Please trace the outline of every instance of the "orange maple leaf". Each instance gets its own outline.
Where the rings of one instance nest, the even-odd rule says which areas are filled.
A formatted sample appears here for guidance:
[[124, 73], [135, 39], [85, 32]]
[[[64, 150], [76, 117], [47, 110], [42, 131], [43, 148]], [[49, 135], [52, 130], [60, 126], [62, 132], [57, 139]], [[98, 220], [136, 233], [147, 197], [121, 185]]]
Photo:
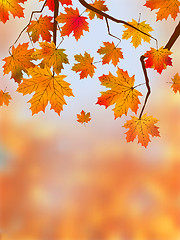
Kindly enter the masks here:
[[115, 47], [114, 43], [112, 42], [113, 43], [107, 42], [103, 42], [104, 46], [105, 47], [100, 47], [97, 52], [102, 55], [105, 55], [101, 58], [103, 59], [102, 62], [104, 64], [109, 64], [112, 59], [112, 64], [116, 67], [120, 59], [123, 59], [123, 55], [121, 49], [122, 48], [119, 48]]
[[30, 79], [23, 79], [23, 81], [18, 87], [17, 91], [21, 93], [23, 93], [23, 95], [30, 94], [33, 92], [35, 92], [33, 96], [29, 101], [31, 104], [32, 115], [41, 111], [45, 112], [45, 109], [48, 103], [49, 101], [51, 105], [51, 109], [55, 109], [53, 110], [60, 115], [60, 113], [63, 109], [63, 105], [67, 103], [66, 102], [64, 98], [64, 96], [74, 96], [72, 92], [72, 90], [69, 86], [70, 84], [63, 80], [66, 76], [64, 75], [54, 75], [51, 71], [46, 65], [44, 69], [40, 69], [42, 68], [35, 66], [37, 67], [28, 69], [28, 75], [30, 75], [33, 77]]
[[34, 43], [39, 40], [41, 34], [42, 39], [47, 41], [50, 42], [51, 40], [51, 35], [49, 31], [53, 31], [53, 23], [51, 22], [52, 18], [53, 17], [47, 16], [43, 16], [41, 15], [39, 19], [36, 21], [31, 21], [31, 22], [27, 29], [27, 32], [30, 33], [30, 38], [31, 36], [32, 40]]
[[86, 113], [85, 113], [83, 109], [80, 114], [77, 114], [78, 121], [77, 119], [77, 121], [82, 124], [84, 123], [84, 124], [89, 122], [91, 120], [90, 116], [90, 112]]
[[45, 41], [46, 42], [40, 42], [39, 44], [41, 48], [42, 49], [36, 49], [36, 50], [32, 55], [32, 57], [36, 60], [42, 59], [43, 58], [42, 62], [39, 64], [41, 68], [44, 68], [45, 64], [46, 65], [49, 67], [53, 66], [53, 70], [58, 74], [60, 73], [63, 68], [63, 63], [66, 64], [70, 63], [69, 62], [66, 54], [64, 53], [65, 49], [57, 49], [54, 43], [54, 42], [49, 43]]
[[27, 73], [27, 69], [31, 67], [32, 67], [36, 66], [31, 62], [33, 59], [31, 56], [34, 51], [33, 49], [28, 50], [28, 43], [24, 43], [22, 44], [23, 45], [19, 44], [16, 49], [13, 45], [12, 50], [12, 55], [3, 59], [3, 61], [7, 62], [3, 65], [4, 70], [4, 74], [9, 74], [7, 73], [12, 72], [11, 78], [14, 78], [15, 81], [19, 83], [21, 82], [22, 78], [22, 72], [23, 70], [26, 74]]
[[80, 53], [80, 55], [75, 55], [74, 57], [77, 62], [80, 62], [76, 64], [74, 64], [74, 66], [72, 68], [73, 71], [80, 72], [80, 79], [87, 78], [88, 75], [92, 78], [94, 74], [95, 70], [96, 67], [93, 64], [93, 58], [94, 60], [93, 56], [92, 59], [89, 53], [85, 52], [83, 57]]
[[61, 36], [69, 36], [73, 31], [73, 35], [77, 41], [83, 34], [83, 30], [85, 31], [89, 31], [88, 21], [87, 23], [86, 21], [87, 17], [84, 17], [80, 16], [79, 12], [77, 8], [74, 11], [74, 9], [70, 7], [71, 8], [65, 8], [65, 14], [61, 13], [56, 19], [58, 22], [64, 24], [64, 25], [61, 29]]
[[110, 106], [115, 104], [115, 108], [113, 109], [115, 118], [120, 117], [124, 114], [127, 115], [128, 110], [129, 108], [134, 112], [136, 113], [138, 108], [138, 104], [140, 104], [140, 102], [138, 96], [143, 96], [140, 92], [135, 89], [134, 84], [134, 80], [135, 82], [134, 76], [130, 77], [129, 76], [127, 72], [128, 71], [123, 71], [122, 69], [118, 68], [117, 73], [117, 77], [112, 75], [110, 72], [109, 75], [104, 75], [98, 78], [101, 82], [101, 85], [108, 87], [106, 88], [111, 88], [111, 90], [107, 90], [106, 92], [101, 92], [101, 96], [98, 99], [97, 104], [102, 105], [104, 105], [106, 108]]
[[[47, 7], [48, 5], [49, 10], [54, 11], [54, 0], [47, 0], [46, 5]], [[72, 0], [59, 0], [59, 2], [63, 5], [61, 6], [66, 5], [69, 6], [67, 5], [72, 5]], [[45, 0], [41, 0], [39, 1], [43, 1]]]
[[0, 105], [1, 107], [4, 103], [7, 107], [8, 106], [11, 99], [12, 99], [8, 92], [6, 92], [2, 90], [0, 90]]
[[0, 0], [0, 21], [3, 21], [1, 22], [6, 23], [7, 20], [9, 20], [9, 11], [12, 14], [15, 19], [16, 16], [20, 18], [20, 17], [24, 17], [23, 8], [19, 4], [19, 3], [23, 3], [27, 0]]
[[147, 0], [145, 4], [143, 5], [151, 9], [151, 11], [155, 9], [159, 9], [157, 13], [157, 21], [160, 20], [165, 19], [163, 18], [167, 19], [170, 14], [174, 21], [179, 12], [180, 1], [178, 0]]
[[146, 148], [148, 144], [150, 141], [149, 135], [156, 136], [156, 137], [159, 136], [160, 137], [158, 129], [159, 127], [153, 125], [159, 121], [157, 119], [152, 117], [153, 116], [147, 116], [147, 114], [144, 114], [140, 119], [134, 116], [131, 116], [132, 119], [127, 121], [124, 125], [123, 127], [128, 128], [130, 129], [126, 132], [127, 137], [126, 135], [127, 142], [134, 141], [134, 140], [138, 135], [138, 143], [139, 143]]
[[147, 59], [145, 60], [145, 64], [146, 68], [153, 68], [158, 71], [157, 72], [161, 74], [162, 70], [167, 68], [167, 65], [172, 66], [172, 59], [168, 56], [173, 53], [167, 49], [164, 49], [162, 46], [161, 48], [157, 50], [158, 49], [151, 48], [151, 50], [146, 52], [144, 55]]
[[[94, 7], [95, 7], [95, 8], [100, 10], [104, 12], [109, 10], [105, 4], [104, 5], [105, 1], [103, 0], [94, 0], [96, 1], [92, 4], [89, 4]], [[103, 16], [97, 13], [95, 13], [95, 12], [88, 9], [86, 10], [88, 13], [89, 17], [91, 20], [95, 18], [96, 15], [98, 17], [96, 18], [103, 19]]]
[[178, 73], [176, 73], [172, 80], [173, 82], [173, 83], [171, 87], [172, 89], [173, 87], [173, 90], [176, 94], [178, 90], [180, 94], [180, 77]]
[[[124, 39], [128, 39], [132, 37], [131, 43], [133, 43], [133, 45], [136, 49], [140, 44], [141, 46], [141, 43], [143, 39], [145, 43], [146, 42], [150, 43], [150, 37], [140, 32], [133, 28], [126, 25], [123, 26], [128, 29], [124, 31], [123, 32], [122, 38]], [[147, 21], [139, 22], [135, 21], [137, 20], [132, 19], [132, 22], [127, 22], [130, 24], [143, 32], [147, 34], [150, 34], [148, 33], [154, 30], [149, 26], [151, 25], [144, 23]]]

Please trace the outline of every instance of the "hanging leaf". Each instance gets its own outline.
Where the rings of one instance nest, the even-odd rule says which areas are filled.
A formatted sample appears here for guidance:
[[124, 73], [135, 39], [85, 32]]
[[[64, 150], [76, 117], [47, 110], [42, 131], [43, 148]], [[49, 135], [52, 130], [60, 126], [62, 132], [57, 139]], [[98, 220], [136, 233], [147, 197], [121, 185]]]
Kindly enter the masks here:
[[137, 113], [138, 105], [140, 102], [138, 96], [142, 96], [142, 95], [139, 91], [134, 88], [134, 80], [135, 82], [134, 76], [130, 77], [129, 76], [127, 72], [128, 71], [123, 71], [122, 69], [118, 68], [117, 73], [117, 77], [112, 75], [110, 72], [109, 75], [104, 75], [98, 78], [101, 82], [101, 86], [102, 85], [108, 88], [111, 88], [111, 90], [107, 90], [106, 92], [101, 92], [101, 96], [98, 99], [98, 100], [97, 104], [102, 105], [104, 105], [106, 108], [110, 106], [115, 104], [115, 108], [113, 109], [114, 113], [115, 119], [122, 116], [124, 113], [126, 116], [129, 108], [134, 112]]
[[171, 87], [172, 89], [173, 87], [173, 90], [176, 94], [178, 90], [180, 94], [180, 77], [178, 73], [176, 73], [173, 79], [172, 78], [173, 83]]
[[[89, 4], [94, 7], [95, 7], [95, 8], [100, 10], [104, 12], [108, 11], [109, 10], [105, 4], [104, 5], [105, 1], [103, 0], [94, 0], [96, 1], [92, 4]], [[91, 20], [95, 18], [95, 16], [100, 19], [103, 19], [103, 16], [95, 12], [88, 9], [86, 10], [88, 13], [89, 17]]]
[[86, 21], [87, 17], [84, 17], [80, 16], [79, 12], [77, 8], [74, 11], [74, 9], [70, 7], [71, 8], [65, 8], [65, 14], [61, 13], [56, 19], [58, 22], [64, 24], [62, 28], [61, 29], [61, 36], [69, 36], [73, 31], [73, 35], [77, 41], [83, 34], [83, 31], [89, 31], [88, 22]]
[[53, 23], [51, 22], [52, 18], [53, 17], [47, 16], [43, 16], [41, 15], [39, 19], [36, 21], [31, 21], [31, 22], [27, 29], [27, 32], [29, 32], [33, 42], [39, 41], [40, 35], [44, 41], [45, 40], [49, 42], [51, 41], [51, 35], [49, 31], [53, 31]]
[[156, 21], [164, 19], [168, 20], [167, 19], [170, 14], [174, 21], [179, 12], [180, 1], [178, 0], [147, 0], [145, 4], [143, 5], [151, 9], [151, 11], [155, 9], [159, 9], [157, 13], [157, 17]]
[[24, 94], [22, 95], [30, 94], [33, 92], [35, 92], [32, 98], [30, 99], [32, 115], [41, 111], [45, 112], [45, 109], [48, 103], [49, 101], [51, 105], [51, 109], [55, 109], [53, 110], [60, 115], [60, 113], [63, 109], [63, 105], [67, 103], [66, 102], [64, 98], [64, 96], [74, 96], [70, 87], [69, 86], [70, 84], [65, 81], [64, 82], [65, 75], [57, 75], [56, 77], [46, 65], [44, 69], [40, 69], [42, 68], [35, 66], [37, 67], [28, 69], [28, 74], [32, 76], [32, 78], [30, 79], [23, 79], [23, 81], [19, 86], [17, 90], [19, 92]]
[[91, 119], [90, 116], [90, 112], [86, 113], [85, 113], [83, 109], [80, 114], [77, 114], [77, 119], [78, 117], [77, 121], [82, 124], [84, 123], [88, 123]]
[[168, 65], [171, 66], [172, 66], [172, 59], [168, 56], [172, 54], [172, 52], [167, 49], [164, 49], [162, 46], [161, 48], [157, 50], [158, 49], [151, 48], [151, 50], [146, 52], [144, 55], [147, 59], [145, 60], [145, 64], [146, 68], [153, 68], [158, 71], [157, 72], [161, 74], [163, 69], [166, 69]]
[[43, 59], [40, 64], [39, 64], [41, 68], [44, 68], [45, 64], [46, 65], [49, 67], [53, 67], [53, 70], [58, 74], [60, 73], [63, 68], [63, 63], [65, 64], [69, 64], [69, 62], [66, 54], [64, 53], [65, 49], [57, 49], [54, 43], [54, 42], [49, 43], [45, 41], [46, 42], [40, 42], [39, 44], [41, 48], [42, 49], [36, 49], [36, 50], [32, 55], [32, 57], [36, 60]]
[[127, 142], [134, 141], [137, 135], [138, 137], [138, 143], [139, 143], [146, 148], [148, 144], [150, 141], [149, 135], [154, 136], [158, 136], [160, 137], [158, 129], [160, 127], [155, 126], [155, 122], [156, 124], [158, 121], [157, 119], [152, 117], [153, 116], [147, 116], [147, 114], [144, 114], [140, 119], [134, 116], [131, 116], [132, 119], [127, 121], [125, 125], [122, 127], [129, 128], [129, 129], [126, 133], [127, 137], [126, 135]]
[[23, 70], [26, 74], [28, 68], [36, 66], [31, 62], [33, 59], [31, 56], [34, 51], [33, 49], [28, 50], [28, 43], [22, 43], [24, 44], [19, 44], [16, 49], [13, 45], [12, 50], [12, 55], [3, 59], [3, 61], [7, 62], [3, 65], [4, 70], [4, 74], [9, 74], [7, 73], [12, 72], [11, 79], [12, 77], [15, 81], [16, 82], [20, 83], [22, 79], [22, 72]]
[[7, 20], [9, 20], [9, 12], [13, 15], [14, 19], [16, 16], [20, 18], [20, 17], [24, 17], [23, 9], [25, 9], [18, 4], [23, 3], [27, 0], [0, 0], [0, 21], [3, 21], [1, 22], [6, 23]]
[[2, 90], [0, 90], [0, 105], [1, 107], [4, 103], [7, 107], [8, 106], [11, 99], [12, 99], [8, 92], [6, 92]]
[[115, 47], [114, 43], [112, 42], [113, 43], [107, 42], [103, 42], [104, 46], [105, 47], [100, 47], [97, 52], [102, 55], [105, 55], [101, 58], [103, 59], [102, 62], [104, 64], [109, 64], [111, 60], [112, 62], [112, 64], [116, 67], [120, 60], [121, 59], [123, 59], [123, 54], [121, 50], [121, 48], [119, 48]]
[[73, 65], [72, 70], [76, 72], [80, 72], [80, 79], [87, 78], [88, 75], [92, 78], [94, 74], [95, 70], [95, 65], [93, 65], [93, 58], [94, 60], [93, 56], [92, 59], [89, 53], [85, 52], [83, 57], [80, 53], [80, 55], [75, 55], [74, 57], [77, 62], [80, 62]]
[[[146, 42], [150, 43], [150, 37], [136, 30], [129, 26], [125, 25], [123, 26], [128, 29], [126, 30], [124, 30], [123, 33], [122, 38], [124, 39], [128, 39], [132, 37], [131, 43], [133, 43], [133, 46], [136, 48], [140, 45], [142, 44], [142, 40], [144, 40], [144, 42]], [[127, 22], [143, 32], [147, 34], [150, 34], [148, 33], [154, 30], [149, 26], [151, 25], [144, 23], [147, 21], [139, 22], [139, 24], [136, 20], [132, 19], [132, 22]]]

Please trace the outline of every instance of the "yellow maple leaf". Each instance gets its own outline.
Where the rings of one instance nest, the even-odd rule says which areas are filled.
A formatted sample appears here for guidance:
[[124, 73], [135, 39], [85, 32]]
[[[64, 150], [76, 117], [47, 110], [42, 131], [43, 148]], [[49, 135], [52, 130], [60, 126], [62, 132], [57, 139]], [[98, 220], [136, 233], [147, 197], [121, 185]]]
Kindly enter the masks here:
[[0, 90], [0, 105], [1, 107], [4, 103], [7, 107], [9, 105], [9, 101], [12, 99], [8, 92], [6, 92], [2, 90]]
[[[89, 4], [97, 9], [102, 10], [100, 11], [104, 11], [104, 12], [109, 10], [105, 4], [104, 5], [105, 1], [103, 0], [95, 0], [95, 2], [91, 4]], [[98, 17], [96, 18], [103, 19], [103, 16], [95, 12], [88, 9], [86, 10], [88, 13], [89, 17], [91, 20], [95, 18], [96, 15]]]
[[28, 43], [24, 43], [22, 44], [23, 45], [19, 44], [16, 49], [13, 45], [12, 50], [12, 55], [3, 59], [3, 61], [7, 62], [3, 65], [4, 70], [4, 74], [9, 74], [7, 73], [12, 72], [11, 78], [14, 78], [15, 81], [19, 83], [21, 82], [22, 78], [22, 72], [23, 70], [26, 74], [27, 73], [27, 69], [31, 67], [32, 67], [36, 66], [31, 62], [33, 59], [31, 56], [34, 51], [33, 49], [28, 50]]
[[[124, 30], [123, 33], [122, 38], [124, 39], [128, 39], [132, 37], [131, 43], [133, 43], [133, 45], [136, 49], [140, 44], [141, 46], [141, 43], [143, 39], [145, 43], [146, 42], [150, 43], [150, 37], [136, 30], [129, 26], [125, 25], [123, 26], [128, 29], [126, 30]], [[136, 20], [132, 19], [132, 22], [127, 22], [143, 32], [147, 34], [150, 34], [148, 33], [154, 30], [149, 26], [151, 25], [144, 23], [147, 21], [139, 22], [139, 24]]]
[[151, 10], [158, 9], [159, 9], [157, 13], [157, 20], [167, 19], [170, 14], [174, 21], [179, 12], [180, 1], [178, 0], [147, 0], [144, 6], [145, 6], [151, 9]]
[[60, 115], [60, 113], [63, 109], [63, 105], [67, 103], [66, 102], [64, 98], [64, 96], [74, 96], [72, 92], [72, 90], [69, 83], [63, 80], [66, 76], [64, 75], [59, 75], [55, 76], [51, 71], [49, 67], [45, 66], [45, 67], [46, 68], [42, 69], [41, 68], [36, 66], [37, 67], [28, 69], [28, 75], [30, 75], [33, 77], [30, 79], [23, 79], [23, 81], [19, 86], [17, 90], [19, 92], [24, 94], [22, 95], [28, 94], [32, 94], [30, 93], [35, 92], [33, 96], [29, 101], [31, 103], [31, 107], [32, 113], [33, 114], [37, 113], [41, 111], [45, 112], [45, 109], [49, 101], [51, 105], [51, 109], [55, 109], [53, 110]]
[[42, 39], [47, 41], [50, 42], [51, 40], [51, 35], [49, 31], [53, 31], [53, 23], [51, 22], [52, 18], [51, 16], [43, 16], [41, 15], [37, 21], [31, 21], [31, 22], [27, 29], [27, 32], [29, 32], [33, 42], [35, 43], [35, 42], [39, 40], [41, 34]]
[[93, 56], [91, 59], [90, 53], [89, 55], [86, 51], [83, 57], [82, 54], [76, 55], [74, 57], [77, 62], [78, 62], [80, 63], [74, 64], [74, 66], [72, 68], [73, 71], [80, 72], [80, 79], [87, 78], [88, 75], [92, 78], [94, 74], [95, 70], [96, 67], [93, 64], [93, 58], [94, 60]]
[[176, 94], [178, 90], [180, 94], [180, 77], [178, 73], [176, 73], [172, 80], [173, 82], [173, 83], [171, 87], [172, 89], [173, 87], [173, 90]]
[[126, 135], [127, 142], [134, 141], [134, 140], [138, 135], [138, 143], [141, 143], [142, 146], [147, 147], [147, 146], [150, 141], [149, 134], [153, 136], [158, 136], [160, 137], [158, 129], [159, 127], [153, 125], [159, 121], [157, 119], [152, 117], [153, 116], [147, 116], [147, 114], [144, 114], [140, 119], [134, 116], [131, 116], [132, 119], [127, 121], [124, 125], [123, 127], [128, 128], [130, 129], [126, 132], [127, 137]]
[[46, 65], [49, 67], [53, 67], [53, 70], [58, 74], [60, 73], [63, 68], [63, 63], [68, 64], [69, 64], [69, 62], [66, 54], [64, 53], [65, 49], [57, 49], [54, 43], [54, 42], [49, 43], [45, 41], [46, 42], [40, 42], [39, 44], [41, 48], [42, 49], [36, 49], [36, 50], [32, 55], [32, 57], [36, 60], [43, 59], [40, 64], [39, 64], [41, 68], [44, 68], [45, 64]]
[[123, 59], [123, 55], [121, 49], [122, 48], [119, 48], [115, 47], [114, 43], [113, 42], [111, 43], [107, 42], [103, 42], [104, 46], [105, 47], [100, 47], [97, 52], [102, 55], [105, 55], [101, 58], [103, 59], [102, 62], [104, 64], [110, 64], [108, 63], [112, 60], [113, 65], [116, 66], [117, 66], [117, 65], [119, 61], [119, 59]]
[[134, 84], [134, 80], [135, 82], [134, 76], [130, 77], [129, 76], [127, 72], [128, 71], [123, 71], [122, 69], [118, 68], [117, 73], [117, 77], [112, 75], [110, 72], [109, 75], [104, 75], [98, 78], [101, 82], [101, 85], [108, 87], [106, 88], [111, 88], [111, 90], [107, 90], [106, 92], [101, 92], [101, 96], [98, 99], [98, 100], [97, 104], [102, 105], [104, 105], [106, 108], [110, 106], [115, 104], [115, 108], [113, 109], [115, 118], [120, 117], [124, 114], [127, 115], [128, 110], [129, 108], [134, 112], [136, 113], [138, 108], [138, 104], [140, 104], [140, 102], [138, 96], [142, 96], [142, 95], [139, 91], [135, 89]]
[[89, 122], [91, 120], [90, 116], [90, 112], [86, 113], [84, 111], [83, 109], [80, 114], [77, 114], [77, 116], [78, 120], [76, 120], [82, 124], [84, 123], [84, 124]]

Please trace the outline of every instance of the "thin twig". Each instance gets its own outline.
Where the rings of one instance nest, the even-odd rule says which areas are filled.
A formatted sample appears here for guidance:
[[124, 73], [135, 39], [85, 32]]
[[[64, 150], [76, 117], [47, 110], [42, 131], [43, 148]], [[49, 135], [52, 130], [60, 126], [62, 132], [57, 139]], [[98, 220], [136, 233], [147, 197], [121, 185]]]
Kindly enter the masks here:
[[108, 31], [108, 34], [113, 37], [117, 39], [121, 42], [121, 39], [116, 36], [111, 34], [110, 31], [109, 22], [108, 24], [108, 19], [105, 17], [107, 27]]
[[12, 55], [11, 51], [10, 51], [13, 46], [17, 43], [22, 34], [27, 28], [30, 24], [34, 14], [37, 13], [41, 13], [43, 10], [46, 4], [47, 0], [46, 0], [43, 5], [41, 9], [41, 10], [32, 11], [29, 22], [23, 29], [20, 33], [19, 35], [12, 46], [10, 46], [9, 50], [9, 54]]

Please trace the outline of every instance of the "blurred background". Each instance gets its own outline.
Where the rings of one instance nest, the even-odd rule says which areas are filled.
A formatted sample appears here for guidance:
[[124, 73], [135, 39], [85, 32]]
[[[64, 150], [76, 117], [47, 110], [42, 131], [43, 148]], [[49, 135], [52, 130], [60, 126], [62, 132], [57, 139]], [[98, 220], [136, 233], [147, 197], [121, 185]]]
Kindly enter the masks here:
[[[111, 72], [116, 76], [116, 69], [111, 64], [102, 66], [99, 62], [94, 77], [80, 80], [79, 75], [71, 70], [74, 60], [74, 55], [87, 52], [94, 56], [94, 61], [100, 61], [100, 56], [96, 53], [103, 41], [118, 42], [107, 34], [105, 21], [95, 20], [90, 22], [90, 32], [85, 32], [83, 37], [77, 42], [73, 37], [66, 37], [61, 46], [68, 54], [70, 65], [65, 67], [61, 74], [67, 75], [66, 81], [70, 82], [75, 97], [66, 98], [67, 104], [62, 112], [60, 117], [48, 106], [45, 114], [41, 112], [32, 116], [29, 102], [30, 96], [24, 96], [16, 91], [18, 85], [10, 78], [10, 74], [3, 76], [3, 58], [8, 57], [8, 50], [28, 21], [32, 10], [40, 9], [43, 3], [37, 4], [37, 0], [29, 0], [24, 4], [25, 10], [25, 18], [20, 19], [10, 16], [10, 20], [6, 24], [0, 23], [0, 89], [8, 91], [12, 97], [12, 101], [8, 107], [4, 106], [0, 108], [0, 158], [1, 184], [0, 188], [1, 234], [1, 240], [180, 240], [180, 95], [173, 93], [170, 82], [179, 69], [179, 61], [180, 43], [178, 39], [172, 49], [173, 67], [169, 67], [160, 75], [152, 69], [147, 70], [151, 81], [152, 93], [145, 111], [149, 115], [157, 118], [161, 137], [153, 138], [146, 149], [137, 143], [137, 139], [132, 143], [127, 143], [125, 134], [127, 130], [122, 127], [133, 113], [129, 110], [128, 115], [114, 121], [112, 107], [106, 109], [102, 106], [96, 105], [97, 98], [105, 88], [100, 85], [99, 76]], [[171, 19], [156, 22], [156, 14], [143, 6], [146, 1], [125, 0], [107, 0], [106, 3], [112, 16], [128, 21], [137, 20], [141, 12], [141, 21], [146, 20], [154, 30], [151, 34], [159, 40], [159, 46], [165, 46], [179, 21]], [[135, 50], [129, 40], [123, 40], [119, 45], [122, 49], [124, 57], [118, 65], [131, 76], [135, 74], [136, 85], [145, 82], [139, 59], [151, 47], [155, 47], [154, 40], [149, 44], [144, 43]], [[91, 112], [91, 120], [85, 127], [77, 122], [76, 114], [82, 111]], [[121, 38], [124, 27], [114, 23], [110, 23], [111, 32]], [[25, 32], [18, 43], [30, 41]], [[85, 9], [75, 0], [72, 2], [81, 12]], [[143, 84], [138, 90], [145, 94], [147, 90]], [[46, 7], [43, 14], [53, 15]], [[139, 99], [143, 103], [144, 97]]]

